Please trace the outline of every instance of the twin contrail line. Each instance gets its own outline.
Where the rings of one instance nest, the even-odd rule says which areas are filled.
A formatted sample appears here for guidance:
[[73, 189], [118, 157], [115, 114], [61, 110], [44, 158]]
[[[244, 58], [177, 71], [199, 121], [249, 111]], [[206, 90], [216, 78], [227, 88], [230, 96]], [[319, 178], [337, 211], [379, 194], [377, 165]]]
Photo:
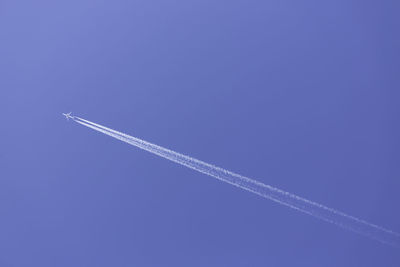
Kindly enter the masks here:
[[325, 206], [290, 193], [260, 182], [213, 165], [148, 142], [140, 139], [109, 128], [79, 117], [69, 115], [69, 118], [82, 125], [147, 151], [169, 160], [220, 180], [240, 188], [294, 209], [310, 215], [314, 217], [375, 240], [400, 248], [400, 234], [382, 227], [352, 216], [346, 214], [342, 212]]

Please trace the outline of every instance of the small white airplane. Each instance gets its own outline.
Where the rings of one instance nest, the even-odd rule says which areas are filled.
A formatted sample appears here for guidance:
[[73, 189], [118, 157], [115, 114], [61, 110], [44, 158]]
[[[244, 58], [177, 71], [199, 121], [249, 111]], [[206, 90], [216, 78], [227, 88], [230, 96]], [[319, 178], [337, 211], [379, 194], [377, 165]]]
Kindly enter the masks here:
[[75, 118], [70, 114], [73, 112], [68, 112], [70, 113], [63, 113], [61, 114], [65, 116], [67, 120]]

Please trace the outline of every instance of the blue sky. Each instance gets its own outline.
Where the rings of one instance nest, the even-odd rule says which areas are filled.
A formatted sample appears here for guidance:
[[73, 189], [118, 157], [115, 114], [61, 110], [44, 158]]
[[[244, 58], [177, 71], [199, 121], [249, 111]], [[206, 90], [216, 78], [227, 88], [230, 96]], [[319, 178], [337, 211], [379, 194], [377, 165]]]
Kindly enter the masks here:
[[63, 119], [60, 113], [72, 111], [82, 117], [228, 169], [399, 232], [400, 228], [399, 159], [400, 40], [398, 12], [400, 5], [397, 1], [268, 1], [64, 1], [17, 1], [3, 0], [0, 4], [0, 110], [2, 115], [0, 167], [0, 266], [342, 266], [400, 266], [400, 251], [373, 241], [281, 206], [112, 139]]

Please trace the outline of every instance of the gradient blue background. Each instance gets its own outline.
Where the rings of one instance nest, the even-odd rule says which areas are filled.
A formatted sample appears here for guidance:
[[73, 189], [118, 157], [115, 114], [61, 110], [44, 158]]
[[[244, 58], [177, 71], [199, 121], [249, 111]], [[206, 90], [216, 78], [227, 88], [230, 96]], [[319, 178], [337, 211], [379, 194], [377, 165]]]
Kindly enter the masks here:
[[399, 109], [400, 91], [400, 6], [399, 1], [177, 1], [99, 1], [87, 0], [55, 1], [25, 1], [1, 0], [0, 5], [0, 109], [1, 113], [0, 188], [0, 266], [337, 266], [400, 266], [400, 251], [331, 225], [195, 172], [63, 119], [60, 113], [72, 111], [77, 115], [231, 170], [394, 230], [400, 232], [400, 141]]

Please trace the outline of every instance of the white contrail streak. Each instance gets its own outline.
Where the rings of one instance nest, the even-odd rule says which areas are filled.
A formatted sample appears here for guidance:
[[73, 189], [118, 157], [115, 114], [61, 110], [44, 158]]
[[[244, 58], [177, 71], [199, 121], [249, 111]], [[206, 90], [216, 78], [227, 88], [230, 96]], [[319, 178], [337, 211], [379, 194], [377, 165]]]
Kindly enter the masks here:
[[223, 181], [281, 204], [292, 208], [343, 228], [352, 231], [370, 238], [396, 247], [400, 247], [400, 234], [333, 209], [292, 194], [254, 180], [215, 166], [182, 154], [173, 151], [106, 127], [81, 118], [74, 115], [72, 118], [75, 122], [110, 136], [127, 143], [167, 159]]

